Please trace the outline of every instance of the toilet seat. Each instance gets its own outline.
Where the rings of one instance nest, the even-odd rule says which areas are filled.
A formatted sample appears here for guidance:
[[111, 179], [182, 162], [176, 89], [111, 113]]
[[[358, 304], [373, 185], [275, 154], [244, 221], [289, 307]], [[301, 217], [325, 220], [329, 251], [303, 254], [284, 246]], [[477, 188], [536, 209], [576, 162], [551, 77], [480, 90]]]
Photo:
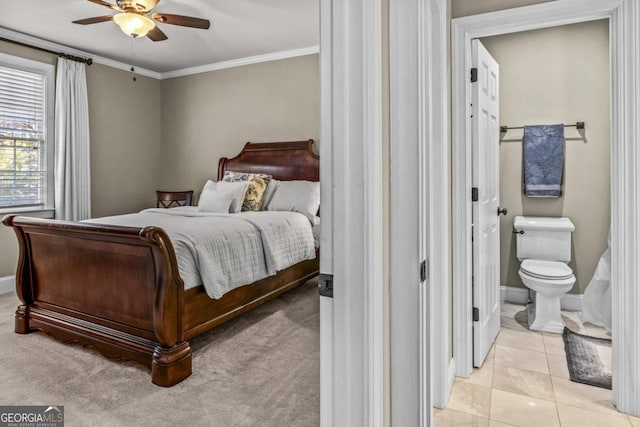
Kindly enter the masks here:
[[563, 280], [573, 277], [573, 272], [567, 264], [561, 262], [540, 260], [527, 259], [522, 262], [520, 270], [524, 273], [532, 277], [541, 279], [552, 280]]

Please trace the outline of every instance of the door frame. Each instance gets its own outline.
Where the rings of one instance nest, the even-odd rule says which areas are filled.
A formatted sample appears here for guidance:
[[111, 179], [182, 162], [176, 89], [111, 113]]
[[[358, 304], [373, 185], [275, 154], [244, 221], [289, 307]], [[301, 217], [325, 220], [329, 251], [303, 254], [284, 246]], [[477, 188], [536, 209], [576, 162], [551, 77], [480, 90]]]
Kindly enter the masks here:
[[382, 129], [382, 17], [381, 0], [346, 2], [342, 0], [320, 0], [320, 140], [318, 145], [320, 155], [321, 203], [320, 272], [333, 277], [333, 296], [320, 296], [320, 394], [321, 426], [363, 425], [381, 427], [384, 422], [385, 405], [384, 394], [384, 343], [383, 212], [382, 190], [383, 182]]
[[[448, 143], [447, 0], [423, 0], [413, 1], [389, 0], [390, 144], [390, 313], [391, 425], [422, 426], [431, 425], [432, 406], [445, 407], [453, 383], [455, 370], [450, 356], [449, 265]], [[427, 281], [420, 282], [420, 263], [426, 259]], [[447, 370], [439, 369], [445, 363]]]
[[612, 304], [613, 366], [613, 402], [620, 412], [640, 415], [640, 335], [636, 334], [640, 327], [640, 292], [637, 287], [640, 279], [640, 270], [636, 265], [640, 252], [640, 175], [640, 127], [638, 118], [640, 113], [640, 6], [636, 0], [562, 0], [461, 18], [452, 20], [452, 205], [454, 352], [458, 376], [468, 377], [472, 371], [471, 227], [471, 135], [469, 103], [470, 89], [469, 75], [471, 39], [608, 18], [610, 24], [611, 100], [611, 219], [612, 284]]

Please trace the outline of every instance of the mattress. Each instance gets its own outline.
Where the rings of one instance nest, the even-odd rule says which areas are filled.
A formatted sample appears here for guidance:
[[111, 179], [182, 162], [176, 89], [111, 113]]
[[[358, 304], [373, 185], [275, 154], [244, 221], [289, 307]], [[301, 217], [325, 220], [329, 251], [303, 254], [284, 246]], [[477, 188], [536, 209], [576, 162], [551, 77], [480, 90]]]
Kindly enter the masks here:
[[305, 215], [294, 212], [267, 211], [226, 214], [199, 212], [196, 207], [179, 207], [168, 209], [147, 209], [138, 213], [90, 219], [85, 222], [135, 227], [158, 226], [166, 231], [174, 247], [180, 274], [186, 290], [202, 284], [210, 298], [219, 298], [231, 290], [267, 277], [300, 262], [316, 258], [312, 225]]

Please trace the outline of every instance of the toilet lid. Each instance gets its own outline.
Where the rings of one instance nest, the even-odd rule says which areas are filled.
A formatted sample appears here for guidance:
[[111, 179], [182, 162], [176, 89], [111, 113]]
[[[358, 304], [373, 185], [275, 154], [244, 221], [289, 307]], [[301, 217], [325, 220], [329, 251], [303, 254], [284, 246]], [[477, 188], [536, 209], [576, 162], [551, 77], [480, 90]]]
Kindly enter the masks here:
[[543, 279], [569, 279], [573, 274], [571, 268], [566, 264], [561, 262], [527, 259], [522, 262], [521, 266], [521, 270], [525, 273], [531, 276]]

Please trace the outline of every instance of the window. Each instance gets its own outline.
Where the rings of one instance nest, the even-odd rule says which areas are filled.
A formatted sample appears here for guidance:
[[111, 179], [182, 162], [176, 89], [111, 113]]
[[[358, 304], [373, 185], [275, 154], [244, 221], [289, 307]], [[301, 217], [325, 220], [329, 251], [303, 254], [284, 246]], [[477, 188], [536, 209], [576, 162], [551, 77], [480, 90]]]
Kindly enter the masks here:
[[7, 55], [0, 54], [0, 212], [52, 211], [53, 207], [53, 96], [53, 80], [54, 66]]

